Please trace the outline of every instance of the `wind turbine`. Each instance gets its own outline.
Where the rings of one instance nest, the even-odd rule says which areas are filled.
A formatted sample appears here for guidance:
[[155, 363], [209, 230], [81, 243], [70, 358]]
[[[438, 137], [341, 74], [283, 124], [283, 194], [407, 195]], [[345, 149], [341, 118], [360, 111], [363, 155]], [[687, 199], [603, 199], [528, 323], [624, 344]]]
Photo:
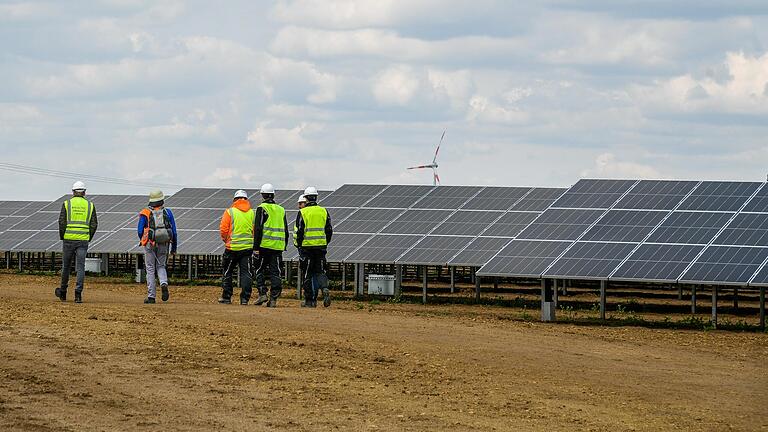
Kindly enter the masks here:
[[438, 156], [439, 151], [446, 132], [445, 129], [441, 137], [438, 145], [435, 152], [433, 160], [431, 164], [416, 166], [407, 168], [408, 170], [419, 169], [426, 169], [431, 168], [433, 172], [433, 185], [435, 186], [439, 185], [440, 181], [439, 176], [437, 172], [438, 165], [436, 160]]

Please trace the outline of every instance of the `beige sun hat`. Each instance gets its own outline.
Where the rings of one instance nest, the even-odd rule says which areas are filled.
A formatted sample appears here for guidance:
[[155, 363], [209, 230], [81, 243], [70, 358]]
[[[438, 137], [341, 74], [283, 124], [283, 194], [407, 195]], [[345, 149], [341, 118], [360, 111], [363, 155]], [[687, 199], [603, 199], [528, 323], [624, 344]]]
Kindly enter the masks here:
[[149, 202], [151, 203], [155, 202], [162, 201], [166, 198], [161, 190], [154, 190], [150, 192], [149, 197]]

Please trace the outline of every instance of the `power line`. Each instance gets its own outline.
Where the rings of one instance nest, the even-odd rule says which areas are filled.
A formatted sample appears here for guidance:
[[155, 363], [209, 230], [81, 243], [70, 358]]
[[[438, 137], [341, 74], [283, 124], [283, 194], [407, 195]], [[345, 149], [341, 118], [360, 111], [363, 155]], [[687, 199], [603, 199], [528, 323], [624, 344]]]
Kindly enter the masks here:
[[90, 174], [76, 173], [29, 166], [4, 162], [0, 162], [0, 170], [2, 170], [24, 174], [38, 175], [50, 177], [63, 178], [74, 180], [86, 180], [90, 182], [132, 186], [157, 187], [184, 188], [186, 185], [181, 185], [168, 183], [139, 181], [120, 178], [94, 175]]

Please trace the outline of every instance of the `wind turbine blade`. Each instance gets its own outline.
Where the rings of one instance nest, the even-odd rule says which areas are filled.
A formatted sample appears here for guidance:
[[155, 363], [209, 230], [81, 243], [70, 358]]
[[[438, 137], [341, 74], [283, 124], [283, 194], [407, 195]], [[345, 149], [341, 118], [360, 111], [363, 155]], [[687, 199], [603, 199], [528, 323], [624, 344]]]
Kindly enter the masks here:
[[416, 169], [420, 169], [431, 168], [431, 166], [427, 165], [420, 165], [422, 166], [417, 166], [406, 168], [409, 170]]
[[446, 131], [445, 129], [444, 132], [442, 134], [438, 145], [433, 159], [433, 164], [436, 164], [436, 159], [437, 159], [441, 144], [443, 141]]
[[436, 170], [434, 170], [434, 175], [435, 185], [439, 185], [440, 183], [440, 178]]

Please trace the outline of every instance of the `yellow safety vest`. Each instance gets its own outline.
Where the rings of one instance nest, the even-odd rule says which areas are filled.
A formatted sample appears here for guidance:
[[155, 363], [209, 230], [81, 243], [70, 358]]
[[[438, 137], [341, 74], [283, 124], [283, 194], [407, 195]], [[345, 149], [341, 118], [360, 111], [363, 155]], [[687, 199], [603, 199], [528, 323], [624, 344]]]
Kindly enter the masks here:
[[233, 251], [240, 251], [254, 248], [254, 224], [255, 218], [253, 209], [249, 209], [246, 213], [232, 206], [228, 211], [231, 218], [231, 229], [230, 234], [229, 249]]
[[328, 217], [328, 214], [325, 208], [316, 205], [308, 206], [300, 210], [304, 224], [304, 237], [301, 247], [324, 246], [328, 245], [325, 232], [325, 228]]
[[285, 250], [286, 243], [285, 240], [285, 209], [279, 205], [271, 203], [263, 203], [258, 206], [267, 213], [268, 217], [266, 222], [263, 227], [260, 247], [273, 250], [281, 251]]
[[64, 202], [67, 218], [67, 223], [64, 235], [64, 240], [81, 240], [90, 241], [90, 220], [95, 209], [93, 204], [84, 198], [80, 197], [75, 197]]

